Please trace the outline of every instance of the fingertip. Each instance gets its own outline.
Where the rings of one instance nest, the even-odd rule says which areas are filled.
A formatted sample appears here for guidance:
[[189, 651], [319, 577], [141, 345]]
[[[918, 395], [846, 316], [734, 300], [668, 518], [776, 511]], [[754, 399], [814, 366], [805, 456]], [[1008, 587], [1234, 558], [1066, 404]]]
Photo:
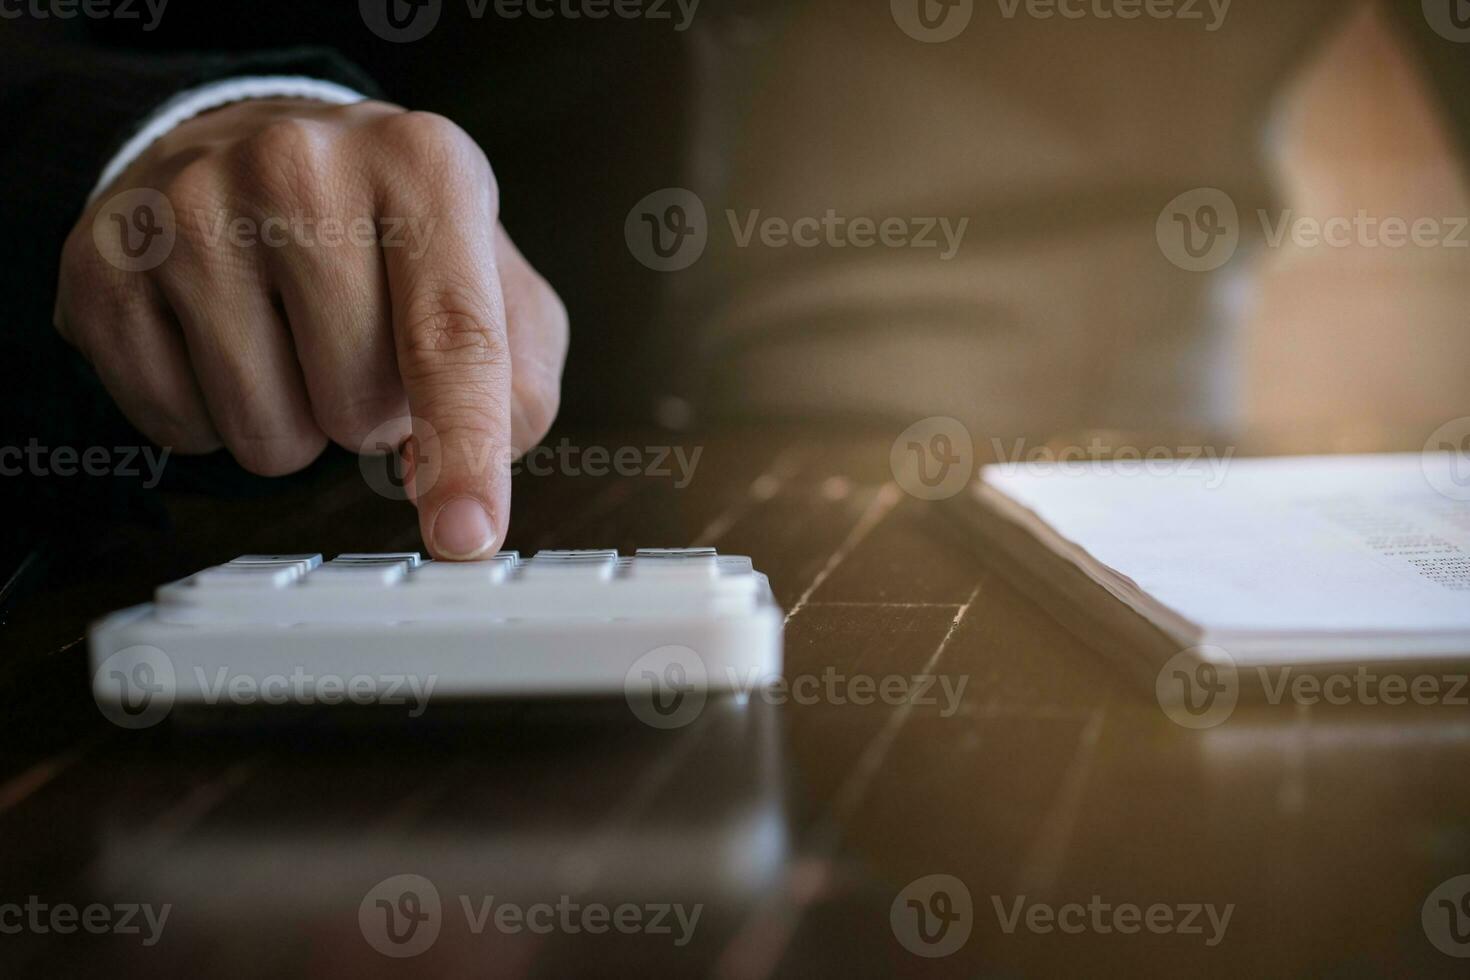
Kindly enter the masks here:
[[472, 561], [495, 553], [500, 539], [499, 530], [487, 506], [477, 498], [468, 495], [454, 497], [440, 506], [434, 514], [425, 537], [431, 551], [436, 558], [452, 561]]

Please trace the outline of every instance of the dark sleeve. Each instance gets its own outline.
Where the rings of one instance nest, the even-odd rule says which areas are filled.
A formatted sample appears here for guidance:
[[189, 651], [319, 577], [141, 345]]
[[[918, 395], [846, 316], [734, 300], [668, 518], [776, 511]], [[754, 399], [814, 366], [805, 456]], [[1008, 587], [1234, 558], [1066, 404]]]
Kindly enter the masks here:
[[[175, 94], [206, 83], [244, 75], [303, 75], [341, 83], [373, 96], [377, 89], [352, 65], [326, 49], [299, 49], [240, 55], [162, 55], [106, 50], [70, 43], [48, 43], [40, 32], [10, 29], [0, 30], [0, 187], [0, 293], [5, 298], [0, 320], [0, 450], [33, 447], [135, 447], [147, 444], [121, 417], [85, 362], [59, 339], [52, 324], [60, 251], [103, 167], [150, 115]], [[150, 508], [140, 494], [141, 478], [39, 475], [13, 451], [0, 455], [1, 548], [12, 556], [46, 528], [69, 527], [82, 534], [86, 525], [146, 514]]]
[[1427, 4], [1419, 0], [1387, 0], [1387, 6], [1397, 29], [1420, 64], [1437, 100], [1439, 108], [1459, 152], [1462, 167], [1470, 174], [1470, 16], [1466, 16], [1466, 5], [1459, 0], [1440, 0]]

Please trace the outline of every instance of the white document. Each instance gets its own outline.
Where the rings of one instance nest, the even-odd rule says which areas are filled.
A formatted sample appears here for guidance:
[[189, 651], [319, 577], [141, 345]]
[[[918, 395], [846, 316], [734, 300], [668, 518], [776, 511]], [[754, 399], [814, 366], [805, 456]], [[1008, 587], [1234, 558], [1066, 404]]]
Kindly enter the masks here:
[[984, 468], [976, 491], [981, 500], [1030, 532], [1183, 645], [1220, 645], [1239, 665], [1470, 656], [1470, 503], [1435, 488], [1449, 485], [1454, 455], [1445, 453], [1212, 460], [1210, 464], [1157, 461], [999, 464]]

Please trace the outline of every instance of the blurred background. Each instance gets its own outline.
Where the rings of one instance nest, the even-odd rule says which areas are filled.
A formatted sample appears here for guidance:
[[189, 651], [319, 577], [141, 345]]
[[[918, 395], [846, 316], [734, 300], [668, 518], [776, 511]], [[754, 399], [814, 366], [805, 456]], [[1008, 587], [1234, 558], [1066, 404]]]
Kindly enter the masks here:
[[[1470, 232], [1435, 247], [1269, 245], [1263, 233], [1284, 219], [1433, 218], [1442, 230], [1465, 211], [1466, 46], [1436, 31], [1421, 3], [1284, 1], [1196, 7], [1202, 19], [1146, 18], [1031, 16], [1027, 4], [959, 3], [964, 29], [941, 44], [913, 36], [904, 3], [706, 1], [688, 19], [671, 3], [668, 19], [507, 18], [448, 1], [427, 37], [397, 44], [374, 35], [354, 5], [171, 4], [153, 32], [114, 20], [74, 24], [108, 45], [165, 50], [331, 45], [365, 68], [395, 102], [448, 114], [480, 139], [500, 177], [507, 227], [568, 302], [575, 334], [563, 405], [570, 425], [653, 418], [679, 426], [699, 415], [904, 420], [952, 414], [984, 434], [1045, 433], [1081, 426], [1135, 428], [1329, 427], [1334, 430], [1438, 422], [1466, 413], [1470, 397]], [[736, 234], [753, 219], [820, 217], [831, 210], [845, 218], [966, 221], [960, 248], [772, 246]], [[1239, 210], [1240, 249], [1221, 268], [1199, 273], [1170, 262], [1155, 225], [1173, 198], [1198, 187], [1222, 190]], [[692, 189], [707, 213], [707, 247], [688, 268], [659, 272], [640, 264], [624, 234], [630, 207], [666, 187]]]

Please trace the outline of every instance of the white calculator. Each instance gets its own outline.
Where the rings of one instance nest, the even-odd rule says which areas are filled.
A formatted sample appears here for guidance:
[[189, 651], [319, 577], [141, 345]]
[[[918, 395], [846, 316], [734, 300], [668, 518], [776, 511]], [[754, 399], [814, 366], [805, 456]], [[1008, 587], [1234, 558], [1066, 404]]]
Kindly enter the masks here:
[[623, 558], [615, 550], [543, 551], [524, 561], [515, 551], [474, 563], [425, 562], [418, 553], [345, 554], [325, 563], [319, 554], [247, 555], [157, 588], [154, 602], [113, 613], [94, 624], [89, 634], [94, 696], [105, 714], [122, 724], [140, 728], [174, 705], [405, 703], [401, 700], [623, 696], [671, 697], [682, 690], [741, 693], [767, 686], [781, 673], [783, 617], [764, 575], [755, 571], [749, 558], [719, 555], [711, 548], [642, 549]]

